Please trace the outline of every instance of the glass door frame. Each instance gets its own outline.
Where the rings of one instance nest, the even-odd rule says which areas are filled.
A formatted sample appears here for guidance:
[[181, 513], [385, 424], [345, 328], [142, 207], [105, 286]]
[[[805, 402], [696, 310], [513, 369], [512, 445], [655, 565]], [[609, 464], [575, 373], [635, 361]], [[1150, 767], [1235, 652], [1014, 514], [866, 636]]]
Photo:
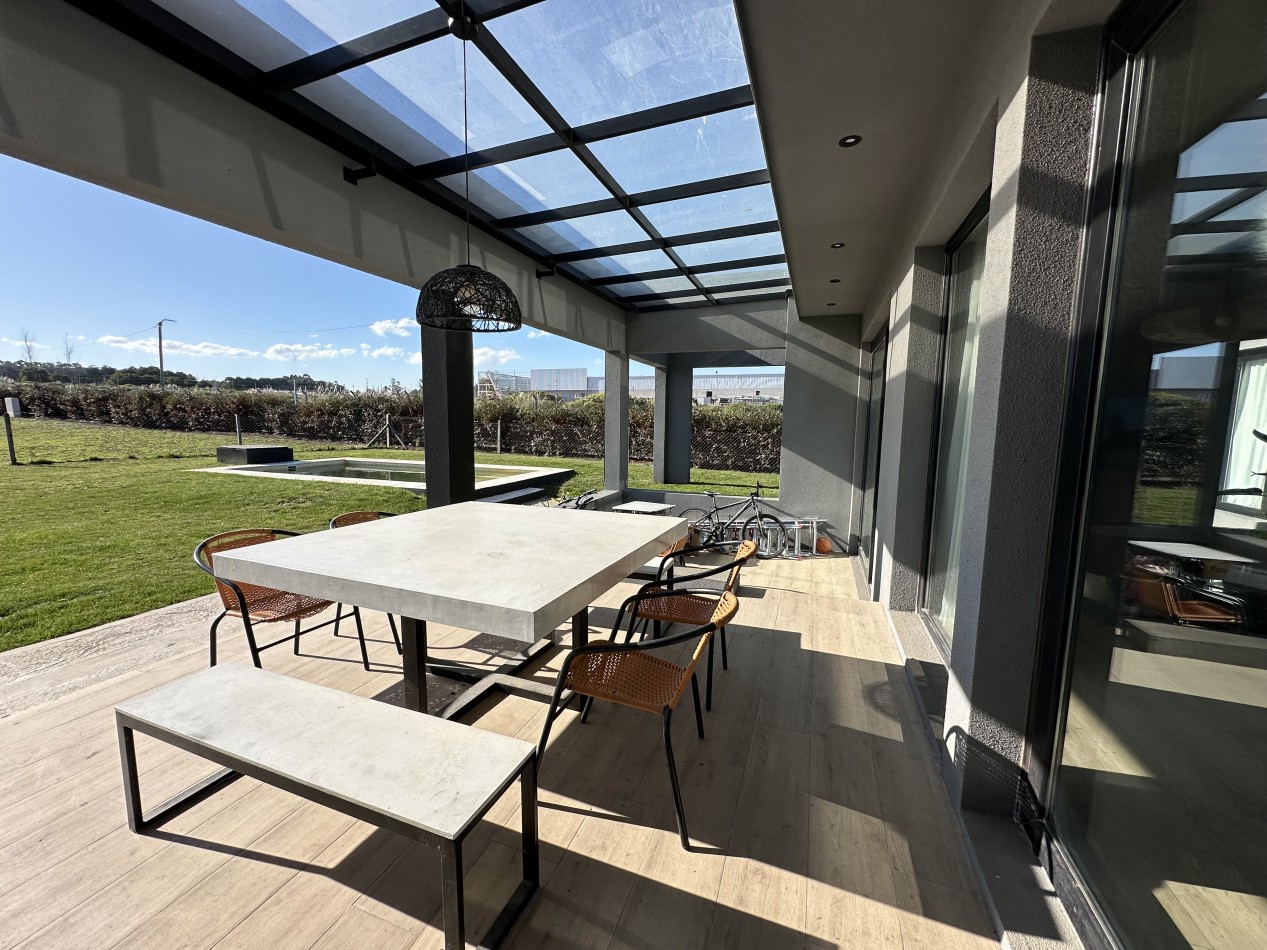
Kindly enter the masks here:
[[942, 437], [941, 427], [945, 392], [946, 354], [951, 302], [952, 262], [955, 255], [978, 226], [988, 218], [991, 190], [987, 188], [945, 245], [942, 266], [942, 295], [938, 339], [937, 373], [935, 381], [936, 395], [933, 406], [930, 447], [924, 506], [923, 533], [917, 591], [917, 612], [946, 663], [949, 664], [950, 641], [941, 625], [926, 607], [927, 585], [934, 526], [937, 479], [939, 474]]

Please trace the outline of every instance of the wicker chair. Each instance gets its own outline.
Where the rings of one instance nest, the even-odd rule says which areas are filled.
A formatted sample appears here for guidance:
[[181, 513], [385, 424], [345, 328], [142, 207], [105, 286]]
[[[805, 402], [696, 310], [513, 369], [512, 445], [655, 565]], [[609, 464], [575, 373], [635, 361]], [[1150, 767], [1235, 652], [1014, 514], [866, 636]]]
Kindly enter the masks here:
[[[286, 537], [296, 536], [295, 532], [276, 529], [243, 529], [219, 534], [204, 540], [197, 545], [193, 553], [194, 563], [214, 579], [225, 610], [213, 621], [210, 630], [210, 666], [217, 664], [217, 628], [226, 615], [242, 619], [253, 664], [261, 668], [259, 655], [263, 650], [288, 642], [293, 642], [294, 652], [298, 656], [300, 636], [337, 622], [338, 617], [305, 629], [301, 629], [301, 621], [320, 613], [331, 605], [332, 601], [224, 579], [215, 573], [214, 560], [217, 554]], [[255, 624], [294, 621], [294, 634], [262, 645], [257, 643], [254, 630]], [[359, 610], [353, 606], [350, 615], [355, 621], [359, 634], [362, 629]], [[360, 635], [363, 664], [369, 669], [363, 634]]]
[[[365, 510], [342, 513], [329, 521], [330, 530], [379, 520], [383, 518], [394, 517], [393, 513]], [[387, 618], [389, 626], [398, 655], [403, 655], [403, 647], [394, 618], [389, 612]], [[339, 636], [339, 622], [343, 606], [340, 602], [337, 606], [333, 635]]]
[[[732, 620], [738, 608], [738, 599], [728, 591], [713, 601], [713, 612], [703, 625], [678, 635], [635, 643], [616, 643], [616, 638], [628, 612], [632, 629], [637, 606], [646, 607], [646, 601], [675, 595], [664, 592], [639, 593], [622, 604], [609, 641], [593, 643], [571, 650], [562, 663], [539, 744], [538, 769], [555, 719], [575, 695], [585, 697], [580, 721], [587, 722], [594, 698], [662, 716], [664, 744], [682, 848], [691, 850], [671, 739], [672, 714], [690, 683], [693, 699], [698, 736], [705, 737], [695, 669], [714, 632]], [[697, 642], [685, 667], [653, 655], [649, 652], [693, 641]]]
[[[670, 595], [644, 601], [636, 610], [636, 621], [641, 623], [644, 631], [648, 622], [653, 623], [653, 637], [659, 638], [663, 624], [684, 623], [697, 626], [708, 621], [719, 593], [733, 594], [737, 587], [742, 568], [756, 553], [757, 545], [752, 539], [729, 543], [736, 544], [735, 560], [718, 567], [686, 576], [674, 575], [671, 568], [666, 576], [657, 575], [656, 580], [642, 587], [642, 594], [663, 591]], [[705, 708], [711, 710], [713, 671], [713, 648], [710, 641], [709, 650]], [[723, 670], [728, 669], [728, 655], [725, 624], [719, 626]], [[713, 550], [720, 545], [713, 544], [704, 547], [684, 548], [673, 556], [680, 557], [699, 551]], [[635, 624], [631, 624], [628, 636], [632, 636]], [[661, 571], [672, 558], [666, 558]]]

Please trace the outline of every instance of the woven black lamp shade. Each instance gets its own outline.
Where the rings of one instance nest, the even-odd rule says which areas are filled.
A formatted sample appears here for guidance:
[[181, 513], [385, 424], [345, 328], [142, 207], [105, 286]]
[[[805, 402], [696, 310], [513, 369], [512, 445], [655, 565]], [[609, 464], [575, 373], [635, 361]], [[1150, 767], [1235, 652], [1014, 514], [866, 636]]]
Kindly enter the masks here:
[[479, 267], [468, 263], [438, 272], [429, 279], [421, 290], [416, 310], [417, 321], [423, 326], [465, 332], [497, 332], [517, 330], [522, 326], [522, 314], [515, 296], [504, 281]]

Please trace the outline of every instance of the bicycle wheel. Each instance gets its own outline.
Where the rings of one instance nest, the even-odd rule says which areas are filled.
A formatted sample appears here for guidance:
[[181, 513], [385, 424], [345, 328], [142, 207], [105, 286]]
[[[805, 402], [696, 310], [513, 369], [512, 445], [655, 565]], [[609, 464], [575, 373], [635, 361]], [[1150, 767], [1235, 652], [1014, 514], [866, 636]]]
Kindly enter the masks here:
[[753, 539], [757, 544], [756, 558], [766, 559], [778, 556], [785, 552], [787, 541], [787, 531], [785, 525], [772, 515], [763, 512], [749, 518], [744, 524], [741, 536], [744, 539]]
[[677, 513], [676, 517], [686, 519], [698, 536], [697, 544], [704, 545], [710, 542], [713, 527], [709, 513], [700, 508], [689, 508]]

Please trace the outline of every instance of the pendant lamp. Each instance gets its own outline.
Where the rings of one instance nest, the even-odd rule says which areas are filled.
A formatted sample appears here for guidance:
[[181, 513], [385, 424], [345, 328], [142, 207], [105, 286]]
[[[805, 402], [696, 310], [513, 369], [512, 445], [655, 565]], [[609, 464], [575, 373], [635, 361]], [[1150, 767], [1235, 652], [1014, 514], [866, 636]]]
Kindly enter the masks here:
[[467, 15], [463, 2], [459, 17], [451, 20], [450, 29], [462, 42], [464, 154], [464, 172], [466, 207], [466, 263], [440, 271], [427, 280], [420, 292], [416, 310], [417, 321], [423, 326], [447, 330], [467, 332], [500, 332], [518, 330], [522, 324], [522, 314], [517, 300], [508, 285], [498, 277], [470, 262], [470, 192], [468, 94], [466, 53], [468, 42], [475, 37], [478, 27]]

